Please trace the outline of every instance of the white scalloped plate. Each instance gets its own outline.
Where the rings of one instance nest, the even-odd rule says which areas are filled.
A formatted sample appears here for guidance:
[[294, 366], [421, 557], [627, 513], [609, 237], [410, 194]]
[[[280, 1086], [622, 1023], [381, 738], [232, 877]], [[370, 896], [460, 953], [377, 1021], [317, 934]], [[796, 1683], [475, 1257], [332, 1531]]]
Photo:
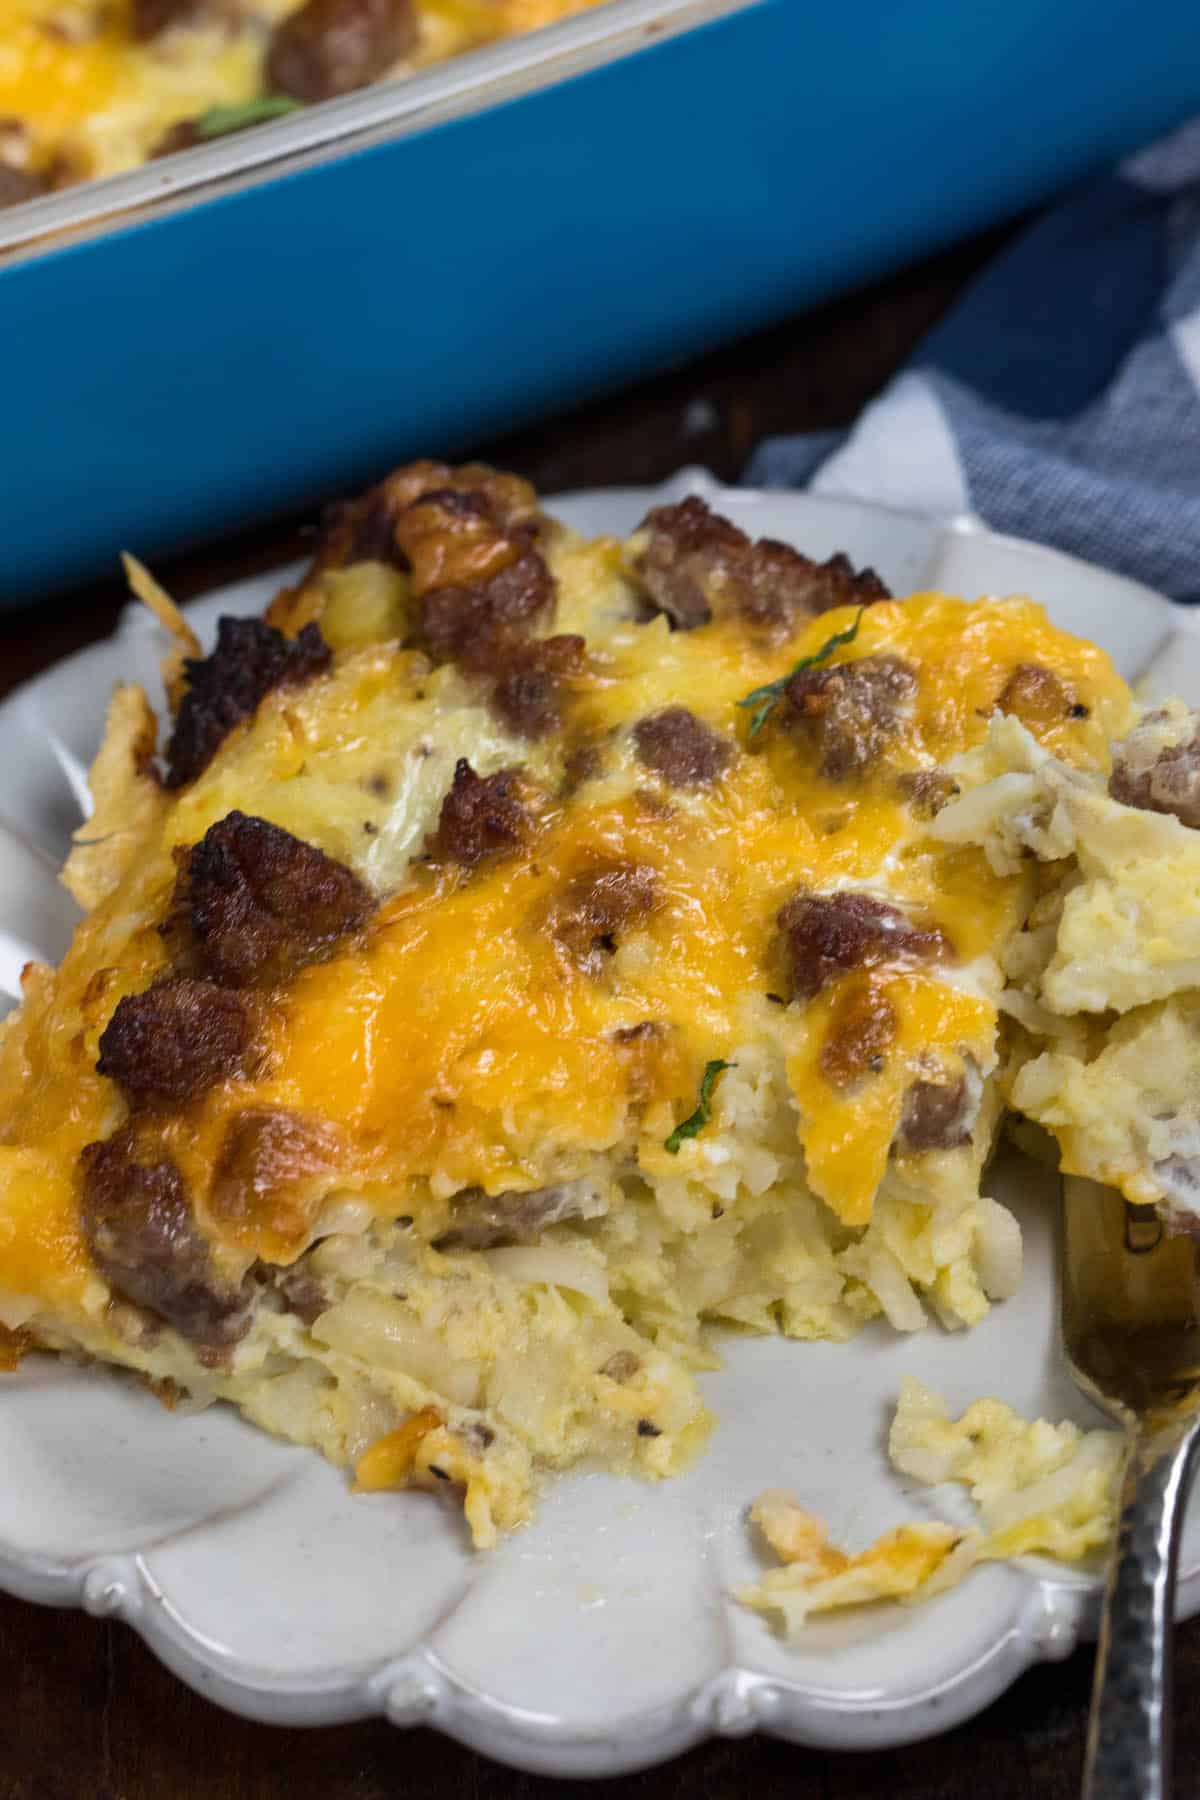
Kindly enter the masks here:
[[[909, 1516], [967, 1516], [961, 1494], [912, 1490], [886, 1465], [884, 1428], [902, 1375], [912, 1372], [942, 1390], [956, 1407], [995, 1392], [1026, 1412], [1095, 1420], [1064, 1374], [1054, 1338], [1053, 1182], [1016, 1160], [998, 1171], [993, 1187], [1023, 1218], [1028, 1266], [1022, 1291], [969, 1335], [927, 1331], [906, 1339], [874, 1327], [846, 1346], [735, 1338], [705, 1390], [721, 1421], [706, 1458], [684, 1479], [656, 1487], [581, 1473], [550, 1486], [535, 1523], [486, 1556], [469, 1552], [456, 1513], [424, 1494], [351, 1497], [343, 1477], [312, 1455], [264, 1437], [222, 1408], [200, 1416], [170, 1415], [122, 1376], [34, 1359], [0, 1383], [0, 1586], [35, 1600], [121, 1615], [182, 1678], [229, 1709], [273, 1723], [319, 1723], [383, 1712], [397, 1724], [430, 1723], [506, 1762], [540, 1773], [608, 1775], [653, 1764], [710, 1734], [763, 1730], [826, 1747], [897, 1746], [976, 1714], [1034, 1660], [1064, 1656], [1093, 1623], [1096, 1579], [1036, 1561], [975, 1571], [961, 1587], [913, 1610], [884, 1605], [812, 1626], [799, 1648], [787, 1648], [728, 1595], [759, 1566], [745, 1523], [746, 1504], [764, 1486], [788, 1486], [854, 1544]], [[1200, 634], [1156, 594], [1059, 554], [990, 534], [968, 519], [935, 525], [883, 509], [793, 495], [720, 490], [703, 472], [685, 471], [663, 487], [576, 495], [553, 508], [586, 532], [630, 530], [649, 505], [700, 490], [749, 530], [873, 564], [896, 591], [1034, 592], [1058, 623], [1104, 643], [1125, 673], [1200, 701]], [[73, 911], [53, 878], [86, 802], [86, 771], [114, 679], [138, 677], [157, 695], [157, 628], [139, 611], [127, 613], [114, 639], [71, 658], [0, 705], [0, 936], [0, 993], [11, 992], [22, 960], [62, 953]], [[257, 611], [287, 570], [199, 602], [192, 615], [203, 632], [221, 611]], [[1186, 1534], [1180, 1613], [1200, 1610], [1200, 1517]]]

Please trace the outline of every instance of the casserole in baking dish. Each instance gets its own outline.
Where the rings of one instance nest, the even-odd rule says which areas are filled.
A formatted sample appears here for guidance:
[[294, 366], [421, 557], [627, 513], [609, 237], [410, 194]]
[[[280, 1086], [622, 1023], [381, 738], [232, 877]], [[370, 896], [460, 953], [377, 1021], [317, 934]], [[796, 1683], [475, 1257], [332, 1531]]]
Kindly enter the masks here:
[[[22, 454], [9, 460], [0, 604], [26, 603], [45, 590], [110, 570], [122, 548], [157, 557], [185, 543], [358, 484], [430, 446], [444, 456], [758, 326], [1030, 204], [1077, 174], [1142, 142], [1195, 107], [1192, 9], [1180, 0], [1155, 0], [1152, 16], [1118, 29], [1122, 5], [1066, 0], [1049, 21], [1039, 0], [1018, 0], [965, 24], [955, 0], [925, 0], [915, 9], [879, 8], [873, 36], [854, 12], [763, 0], [611, 0], [556, 23], [132, 169], [0, 211], [0, 339], [23, 346], [6, 368], [5, 421]], [[1021, 117], [1021, 134], [979, 131], [980, 118]], [[1062, 107], [1063, 58], [1072, 66], [1072, 106]]]
[[597, 0], [0, 0], [0, 206], [12, 205], [75, 182], [135, 168], [146, 161], [282, 115], [293, 107], [338, 97], [378, 80], [404, 75], [481, 45], [566, 18]]

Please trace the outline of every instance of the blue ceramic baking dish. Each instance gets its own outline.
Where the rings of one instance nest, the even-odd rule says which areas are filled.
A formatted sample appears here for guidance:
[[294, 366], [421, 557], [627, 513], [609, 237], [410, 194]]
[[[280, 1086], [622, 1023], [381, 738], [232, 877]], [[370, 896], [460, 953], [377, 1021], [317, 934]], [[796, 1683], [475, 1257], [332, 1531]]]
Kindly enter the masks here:
[[13, 210], [0, 220], [0, 313], [5, 461], [0, 493], [0, 595], [8, 604], [112, 568], [124, 545], [148, 557], [368, 477], [413, 452], [448, 452], [735, 336], [1029, 204], [1101, 160], [1121, 153], [1200, 107], [1200, 23], [1195, 0], [825, 0], [617, 0], [568, 24], [116, 179]]

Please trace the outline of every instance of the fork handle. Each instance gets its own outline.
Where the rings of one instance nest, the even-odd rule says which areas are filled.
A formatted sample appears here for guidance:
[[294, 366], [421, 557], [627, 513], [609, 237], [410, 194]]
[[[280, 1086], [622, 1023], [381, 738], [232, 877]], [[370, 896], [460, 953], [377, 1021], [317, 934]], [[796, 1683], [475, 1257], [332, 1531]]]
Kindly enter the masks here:
[[1170, 1716], [1171, 1639], [1178, 1540], [1200, 1432], [1200, 1422], [1193, 1418], [1156, 1428], [1142, 1427], [1133, 1440], [1123, 1479], [1118, 1537], [1103, 1602], [1081, 1800], [1167, 1800], [1170, 1783]]

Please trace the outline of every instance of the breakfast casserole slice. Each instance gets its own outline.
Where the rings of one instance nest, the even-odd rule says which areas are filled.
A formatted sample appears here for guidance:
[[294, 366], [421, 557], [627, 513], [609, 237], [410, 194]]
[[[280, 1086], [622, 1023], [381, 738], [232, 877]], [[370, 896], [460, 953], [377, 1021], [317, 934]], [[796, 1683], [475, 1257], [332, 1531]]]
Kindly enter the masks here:
[[[1019, 1230], [980, 1186], [1005, 1099], [1037, 1078], [1036, 1040], [1076, 1052], [1078, 994], [1053, 988], [1052, 940], [1092, 878], [1054, 803], [1032, 805], [1029, 781], [1102, 795], [1133, 703], [1103, 651], [1055, 630], [1030, 600], [893, 599], [873, 573], [749, 537], [694, 498], [652, 511], [629, 542], [582, 540], [544, 515], [527, 483], [482, 467], [416, 463], [332, 515], [310, 573], [257, 619], [223, 619], [207, 656], [142, 570], [134, 583], [177, 632], [165, 745], [141, 690], [119, 689], [92, 777], [94, 808], [64, 872], [86, 915], [60, 968], [30, 967], [22, 1006], [0, 1029], [0, 1313], [12, 1352], [33, 1344], [125, 1365], [164, 1393], [233, 1401], [258, 1425], [318, 1448], [368, 1489], [413, 1484], [460, 1493], [477, 1544], [527, 1518], [539, 1473], [585, 1459], [654, 1477], [674, 1473], [701, 1447], [709, 1422], [694, 1377], [716, 1361], [717, 1328], [843, 1339], [880, 1314], [896, 1329], [973, 1324], [1018, 1282]], [[1021, 1017], [1012, 970], [1034, 941], [1039, 964]]]

